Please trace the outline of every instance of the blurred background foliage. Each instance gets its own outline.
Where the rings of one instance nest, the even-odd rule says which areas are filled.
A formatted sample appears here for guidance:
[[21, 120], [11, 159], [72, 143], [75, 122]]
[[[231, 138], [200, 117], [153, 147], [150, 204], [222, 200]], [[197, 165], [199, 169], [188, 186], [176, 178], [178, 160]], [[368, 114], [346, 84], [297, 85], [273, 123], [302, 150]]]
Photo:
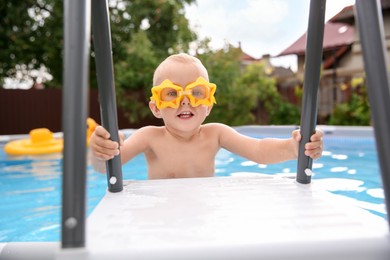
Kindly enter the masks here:
[[[231, 125], [256, 124], [300, 124], [300, 108], [285, 101], [277, 90], [275, 80], [265, 74], [264, 64], [258, 63], [243, 68], [241, 62], [241, 50], [228, 45], [222, 50], [213, 50], [208, 47], [209, 39], [199, 39], [195, 32], [189, 27], [189, 22], [185, 16], [185, 4], [196, 4], [196, 0], [109, 0], [113, 54], [117, 103], [130, 122], [139, 122], [152, 116], [147, 105], [149, 99], [153, 73], [158, 64], [170, 54], [181, 52], [190, 52], [200, 58], [208, 70], [211, 81], [217, 84], [216, 103], [208, 120], [225, 123]], [[45, 88], [62, 88], [63, 52], [63, 2], [54, 0], [15, 0], [0, 2], [0, 82], [3, 86], [5, 78], [15, 78], [18, 73], [26, 73], [21, 77], [28, 77], [35, 82], [37, 78], [28, 72], [34, 69], [45, 68], [53, 77], [45, 82]], [[351, 99], [351, 103], [338, 106], [330, 122], [336, 124], [369, 124], [369, 110], [366, 104], [366, 95], [363, 91]], [[92, 31], [90, 73], [90, 88], [97, 88], [93, 47], [93, 33]], [[301, 93], [298, 88], [297, 93]]]
[[329, 120], [329, 124], [336, 125], [372, 125], [371, 119], [370, 108], [368, 99], [367, 88], [363, 79], [361, 78], [353, 78], [351, 83], [353, 90], [350, 98], [348, 102], [339, 104], [335, 107], [333, 112]]

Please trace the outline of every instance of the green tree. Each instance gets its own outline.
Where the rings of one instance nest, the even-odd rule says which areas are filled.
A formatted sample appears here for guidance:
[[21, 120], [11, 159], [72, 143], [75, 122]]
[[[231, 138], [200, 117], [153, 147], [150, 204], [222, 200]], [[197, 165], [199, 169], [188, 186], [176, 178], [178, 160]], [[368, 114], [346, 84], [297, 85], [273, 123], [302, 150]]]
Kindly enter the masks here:
[[[140, 81], [139, 73], [143, 73], [145, 78], [151, 79], [153, 70], [161, 60], [173, 52], [188, 51], [190, 42], [196, 39], [196, 34], [189, 29], [189, 25], [184, 12], [184, 4], [191, 4], [196, 0], [176, 0], [172, 1], [138, 0], [129, 1], [117, 0], [115, 1], [110, 1], [110, 13], [112, 38], [113, 58], [115, 63], [119, 63], [125, 66], [127, 62], [130, 62], [130, 66], [134, 71], [135, 78], [130, 78], [126, 85], [121, 85], [120, 79], [118, 83], [120, 87], [135, 89], [143, 89], [145, 84]], [[130, 52], [142, 59], [150, 61], [137, 64], [137, 60], [131, 60], [128, 56]], [[144, 48], [147, 48], [147, 57], [143, 58], [141, 54], [145, 53]], [[150, 75], [146, 74], [145, 69]], [[136, 83], [142, 83], [138, 86]], [[142, 43], [146, 43], [145, 47]], [[116, 65], [116, 69], [120, 68]]]
[[365, 126], [370, 125], [371, 121], [370, 116], [370, 108], [368, 100], [367, 91], [366, 86], [356, 86], [353, 91], [351, 97], [349, 101], [345, 103], [339, 104], [335, 107], [333, 112], [330, 118], [328, 123], [332, 125], [350, 125]]
[[131, 123], [151, 115], [147, 104], [148, 98], [150, 95], [150, 89], [152, 86], [153, 73], [158, 61], [153, 50], [153, 46], [147, 37], [145, 31], [139, 31], [133, 36], [122, 60], [114, 64], [115, 70], [116, 89], [117, 99], [117, 105], [123, 109], [125, 115]]
[[[63, 24], [63, 2], [52, 0], [16, 0], [12, 1], [2, 1], [0, 5], [0, 49], [0, 82], [6, 77], [13, 77], [16, 73], [16, 65], [25, 65], [31, 70], [45, 66], [54, 79], [45, 86], [50, 87], [62, 87], [62, 75]], [[128, 46], [134, 36], [140, 31], [145, 31], [147, 37], [153, 47], [154, 56], [161, 59], [171, 52], [187, 51], [190, 42], [197, 37], [189, 28], [184, 11], [184, 4], [192, 4], [196, 0], [167, 0], [163, 1], [147, 0], [115, 0], [109, 1], [114, 63], [123, 61], [128, 51]], [[94, 61], [91, 61], [91, 86], [96, 87]], [[144, 70], [140, 66], [138, 70]], [[137, 88], [142, 89], [142, 85]]]
[[17, 67], [23, 65], [29, 70], [38, 69], [42, 66], [46, 66], [49, 72], [54, 78], [50, 85], [57, 86], [61, 86], [62, 76], [62, 60], [61, 56], [63, 41], [63, 4], [61, 1], [47, 0], [15, 0], [13, 1], [2, 1], [0, 5], [0, 71], [0, 84], [3, 83], [5, 77], [13, 77], [17, 72]]
[[[198, 56], [206, 67], [209, 73], [210, 81], [217, 84], [216, 98], [217, 102], [207, 121], [221, 122], [230, 125], [238, 125], [259, 123], [270, 124], [299, 124], [299, 112], [297, 107], [285, 101], [277, 90], [275, 80], [269, 77], [265, 72], [265, 67], [263, 63], [255, 63], [246, 67], [242, 65], [241, 60], [243, 54], [241, 49], [228, 45], [222, 50], [214, 52], [208, 48], [208, 39], [199, 43], [198, 52]], [[258, 113], [266, 117], [259, 120]]]
[[242, 52], [236, 48], [232, 48], [228, 45], [224, 50], [216, 51], [211, 51], [203, 46], [202, 53], [198, 55], [202, 62], [208, 70], [210, 81], [217, 85], [216, 96], [217, 104], [212, 108], [214, 109], [206, 121], [214, 121], [232, 125], [237, 125], [254, 121], [253, 120], [253, 116], [250, 112], [251, 104], [246, 103], [246, 93], [243, 88], [237, 85], [237, 80], [240, 76], [241, 72], [241, 63], [240, 59]]
[[230, 125], [238, 125], [258, 123], [255, 113], [257, 109], [265, 110], [266, 118], [260, 122], [275, 124], [294, 124], [299, 123], [299, 115], [298, 108], [289, 103], [285, 102], [277, 90], [275, 80], [266, 75], [264, 64], [257, 63], [244, 67], [241, 62], [242, 52], [240, 48], [235, 48], [229, 45], [222, 50], [215, 52], [207, 49], [207, 40], [199, 44], [202, 53], [198, 55], [208, 70], [211, 81], [217, 84], [216, 98], [217, 102], [207, 120], [221, 122]]
[[266, 124], [274, 124], [278, 125], [289, 124], [295, 124], [299, 123], [299, 112], [297, 107], [283, 99], [277, 89], [275, 80], [266, 75], [265, 70], [265, 65], [261, 63], [256, 63], [246, 67], [246, 68], [240, 79], [240, 85], [255, 90], [251, 94], [252, 98], [250, 99], [253, 107], [261, 108], [265, 109], [267, 119], [257, 119]]

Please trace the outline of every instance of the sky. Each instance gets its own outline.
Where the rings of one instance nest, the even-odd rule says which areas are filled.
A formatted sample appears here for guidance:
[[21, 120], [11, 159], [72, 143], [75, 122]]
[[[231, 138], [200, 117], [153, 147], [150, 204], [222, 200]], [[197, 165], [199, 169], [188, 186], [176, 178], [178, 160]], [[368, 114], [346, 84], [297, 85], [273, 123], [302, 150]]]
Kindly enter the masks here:
[[[211, 47], [214, 49], [221, 49], [227, 42], [237, 47], [240, 43], [243, 51], [255, 58], [260, 58], [267, 53], [274, 57], [287, 48], [306, 32], [309, 14], [310, 0], [198, 0], [197, 3], [186, 7], [186, 17], [189, 19], [191, 28], [196, 32], [201, 39], [207, 37], [211, 39]], [[353, 5], [356, 0], [326, 0], [325, 21], [329, 20], [346, 6]], [[271, 59], [271, 62], [276, 66], [290, 67], [296, 71], [296, 56], [290, 55], [284, 57]]]

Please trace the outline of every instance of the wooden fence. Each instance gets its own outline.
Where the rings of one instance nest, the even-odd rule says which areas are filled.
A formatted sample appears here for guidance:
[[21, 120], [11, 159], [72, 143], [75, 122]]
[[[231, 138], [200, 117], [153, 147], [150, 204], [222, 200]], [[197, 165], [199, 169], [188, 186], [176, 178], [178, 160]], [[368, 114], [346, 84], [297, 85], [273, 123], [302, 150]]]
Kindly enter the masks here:
[[[0, 89], [0, 135], [21, 134], [27, 134], [32, 129], [44, 127], [49, 129], [53, 132], [62, 132], [62, 90], [56, 89], [46, 89], [40, 90], [34, 89], [28, 90]], [[150, 119], [134, 124], [129, 123], [119, 108], [118, 110], [118, 125], [120, 129], [131, 128], [137, 128], [149, 124], [161, 125], [161, 121]], [[93, 118], [96, 122], [100, 124], [100, 111], [97, 90], [90, 90], [89, 105], [89, 117]]]

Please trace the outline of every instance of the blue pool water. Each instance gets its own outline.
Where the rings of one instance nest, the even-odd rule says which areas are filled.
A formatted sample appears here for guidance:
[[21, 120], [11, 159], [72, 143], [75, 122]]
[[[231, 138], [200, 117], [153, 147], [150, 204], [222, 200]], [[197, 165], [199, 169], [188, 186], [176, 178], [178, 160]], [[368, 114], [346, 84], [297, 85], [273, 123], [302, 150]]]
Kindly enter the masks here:
[[[62, 160], [61, 155], [57, 154], [44, 156], [7, 156], [0, 148], [0, 242], [41, 241], [59, 241], [60, 237], [61, 191], [61, 182]], [[343, 195], [353, 203], [375, 214], [387, 219], [374, 139], [370, 137], [341, 137], [325, 136], [323, 157], [315, 161], [313, 167], [313, 185], [320, 186], [334, 193]], [[278, 174], [295, 176], [296, 168], [296, 160], [274, 165], [260, 165], [237, 156], [225, 150], [221, 150], [218, 154], [216, 160], [216, 176], [263, 174]], [[92, 211], [106, 192], [106, 176], [95, 172], [88, 166], [88, 215]], [[143, 156], [141, 155], [125, 165], [123, 169], [124, 179], [146, 179], [146, 164]]]

